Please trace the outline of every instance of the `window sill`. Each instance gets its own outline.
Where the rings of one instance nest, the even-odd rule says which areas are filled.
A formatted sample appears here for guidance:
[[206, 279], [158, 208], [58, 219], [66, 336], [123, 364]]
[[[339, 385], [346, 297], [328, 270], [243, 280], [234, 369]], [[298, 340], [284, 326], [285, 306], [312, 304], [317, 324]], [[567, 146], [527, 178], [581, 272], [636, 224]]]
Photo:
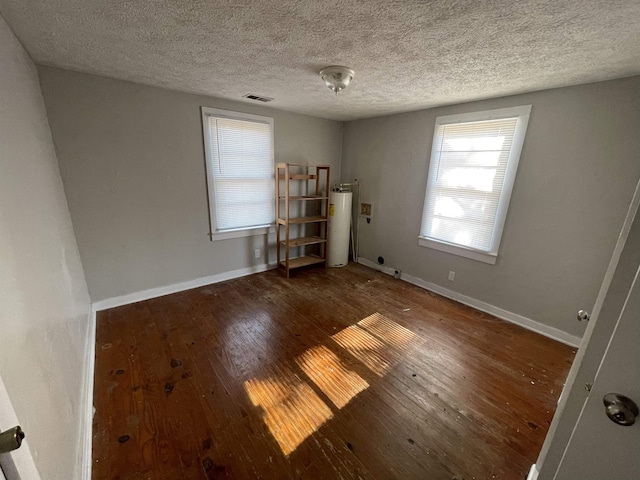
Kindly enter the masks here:
[[210, 233], [211, 241], [215, 241], [246, 237], [252, 236], [265, 235], [275, 232], [275, 228], [272, 226], [267, 226], [265, 227], [260, 227], [256, 228], [233, 230], [231, 231], [219, 232], [211, 234]]
[[426, 247], [452, 254], [464, 257], [485, 263], [495, 265], [497, 258], [497, 254], [492, 254], [476, 250], [474, 250], [451, 244], [434, 240], [424, 237], [420, 237], [418, 242], [420, 246]]

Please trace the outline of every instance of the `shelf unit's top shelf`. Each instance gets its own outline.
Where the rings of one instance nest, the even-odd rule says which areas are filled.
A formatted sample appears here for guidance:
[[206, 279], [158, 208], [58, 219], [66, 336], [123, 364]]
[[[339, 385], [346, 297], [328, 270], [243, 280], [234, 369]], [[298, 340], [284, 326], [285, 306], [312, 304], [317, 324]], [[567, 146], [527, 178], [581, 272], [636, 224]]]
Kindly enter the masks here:
[[[311, 216], [307, 217], [300, 217], [290, 218], [288, 222], [290, 224], [299, 224], [319, 222], [326, 222], [328, 219], [324, 216]], [[286, 219], [278, 218], [277, 222], [282, 225], [286, 225]]]
[[315, 165], [303, 164], [283, 163], [277, 163], [276, 166], [278, 168], [282, 168], [282, 169], [286, 168], [287, 164], [290, 167], [299, 167], [314, 168], [318, 168], [323, 169], [330, 168], [330, 165]]
[[[316, 200], [325, 200], [330, 197], [325, 196], [317, 195], [319, 196], [313, 195], [305, 195], [303, 196], [289, 196], [289, 200], [307, 201]], [[287, 198], [286, 197], [281, 195], [279, 198], [283, 200]]]
[[[317, 179], [317, 175], [315, 174], [293, 174], [289, 173], [289, 179], [292, 180], [313, 180]], [[286, 176], [283, 174], [279, 174], [278, 177], [279, 180], [284, 180]]]

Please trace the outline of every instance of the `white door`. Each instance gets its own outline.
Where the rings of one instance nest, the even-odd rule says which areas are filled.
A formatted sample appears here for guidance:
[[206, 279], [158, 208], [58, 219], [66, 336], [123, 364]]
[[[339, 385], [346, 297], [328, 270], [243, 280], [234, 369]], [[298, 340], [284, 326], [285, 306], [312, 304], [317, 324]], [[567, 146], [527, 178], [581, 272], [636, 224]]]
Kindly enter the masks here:
[[554, 478], [556, 480], [574, 480], [578, 479], [601, 480], [640, 480], [640, 417], [632, 426], [621, 426], [608, 417], [603, 400], [604, 396], [611, 393], [621, 394], [631, 399], [636, 405], [640, 404], [640, 270], [638, 269], [634, 280], [590, 392]]

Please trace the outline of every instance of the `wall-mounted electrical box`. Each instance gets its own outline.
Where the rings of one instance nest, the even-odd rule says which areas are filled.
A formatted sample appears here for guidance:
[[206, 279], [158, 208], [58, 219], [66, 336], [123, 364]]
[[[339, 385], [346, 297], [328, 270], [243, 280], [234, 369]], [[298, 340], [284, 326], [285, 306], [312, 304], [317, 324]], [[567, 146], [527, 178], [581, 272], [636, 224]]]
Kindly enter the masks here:
[[360, 204], [360, 208], [359, 215], [364, 217], [371, 218], [372, 216], [372, 207], [373, 207], [372, 203], [367, 203], [361, 202]]

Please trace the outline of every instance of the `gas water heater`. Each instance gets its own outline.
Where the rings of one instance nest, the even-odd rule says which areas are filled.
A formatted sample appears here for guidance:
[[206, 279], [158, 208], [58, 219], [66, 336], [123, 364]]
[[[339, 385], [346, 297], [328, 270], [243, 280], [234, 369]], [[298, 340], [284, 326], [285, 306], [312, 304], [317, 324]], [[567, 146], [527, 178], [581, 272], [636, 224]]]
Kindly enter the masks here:
[[328, 267], [335, 267], [344, 266], [348, 264], [350, 234], [350, 230], [352, 209], [352, 192], [337, 192], [331, 191], [330, 196], [328, 223], [329, 234], [328, 239]]

